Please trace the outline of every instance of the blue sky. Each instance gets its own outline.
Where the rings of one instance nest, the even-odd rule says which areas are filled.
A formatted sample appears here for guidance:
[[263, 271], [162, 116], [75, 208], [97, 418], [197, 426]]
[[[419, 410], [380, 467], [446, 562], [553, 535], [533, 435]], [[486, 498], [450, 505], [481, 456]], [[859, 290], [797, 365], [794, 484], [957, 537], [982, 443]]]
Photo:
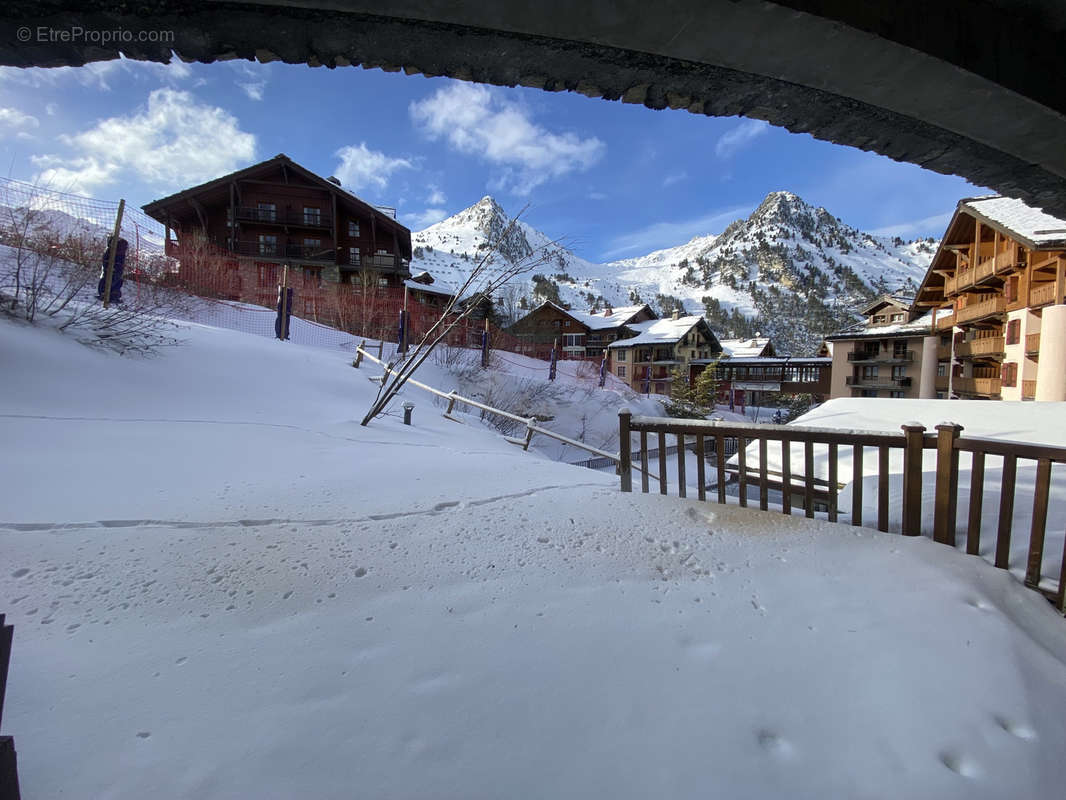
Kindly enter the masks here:
[[684, 111], [658, 111], [566, 93], [492, 87], [356, 68], [326, 69], [276, 63], [156, 64], [119, 60], [79, 68], [35, 69], [0, 68], [0, 144], [8, 175], [23, 180], [40, 180], [60, 189], [140, 204], [283, 152], [322, 176], [336, 175], [354, 192], [370, 202], [397, 207], [401, 221], [416, 230], [492, 195], [512, 214], [528, 205], [525, 220], [553, 237], [564, 237], [577, 253], [593, 262], [635, 256], [721, 230], [733, 219], [748, 215], [768, 192], [786, 188], [864, 231], [939, 238], [959, 198], [987, 192], [964, 181], [744, 119], [699, 117]]

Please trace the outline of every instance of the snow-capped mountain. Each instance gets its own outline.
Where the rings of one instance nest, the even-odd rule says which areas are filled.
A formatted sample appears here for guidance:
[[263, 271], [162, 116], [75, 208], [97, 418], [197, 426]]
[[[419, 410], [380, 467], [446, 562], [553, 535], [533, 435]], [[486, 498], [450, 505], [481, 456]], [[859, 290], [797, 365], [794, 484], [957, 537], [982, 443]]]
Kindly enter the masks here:
[[853, 308], [883, 291], [913, 291], [922, 278], [937, 243], [929, 239], [910, 242], [866, 233], [847, 225], [822, 208], [814, 208], [790, 192], [771, 192], [748, 218], [732, 222], [723, 232], [695, 237], [687, 243], [634, 258], [599, 264], [580, 258], [558, 241], [520, 221], [508, 230], [511, 219], [491, 196], [447, 219], [413, 235], [415, 254], [412, 271], [426, 270], [445, 284], [459, 285], [499, 237], [508, 232], [489, 261], [498, 266], [527, 258], [541, 259], [531, 277], [503, 292], [501, 313], [511, 315], [550, 299], [580, 310], [645, 301], [663, 315], [677, 308], [707, 315], [712, 327], [726, 336], [748, 336], [758, 330], [773, 337], [779, 350], [805, 356], [815, 349], [823, 336], [853, 321]]

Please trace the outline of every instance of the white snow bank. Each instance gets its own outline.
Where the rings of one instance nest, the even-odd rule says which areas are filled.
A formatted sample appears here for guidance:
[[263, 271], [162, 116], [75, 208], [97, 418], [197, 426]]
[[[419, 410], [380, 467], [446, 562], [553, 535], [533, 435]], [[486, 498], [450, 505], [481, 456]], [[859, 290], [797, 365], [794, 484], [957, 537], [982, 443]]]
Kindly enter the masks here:
[[26, 797], [353, 797], [951, 797], [1054, 796], [1066, 777], [1066, 627], [1045, 601], [1003, 572], [931, 542], [697, 502], [617, 492], [617, 479], [525, 454], [475, 424], [457, 425], [420, 403], [411, 428], [392, 417], [358, 426], [375, 388], [344, 354], [191, 325], [186, 344], [143, 361], [88, 350], [52, 332], [0, 322], [0, 433], [3, 437], [0, 600], [16, 630], [4, 726], [17, 742]]

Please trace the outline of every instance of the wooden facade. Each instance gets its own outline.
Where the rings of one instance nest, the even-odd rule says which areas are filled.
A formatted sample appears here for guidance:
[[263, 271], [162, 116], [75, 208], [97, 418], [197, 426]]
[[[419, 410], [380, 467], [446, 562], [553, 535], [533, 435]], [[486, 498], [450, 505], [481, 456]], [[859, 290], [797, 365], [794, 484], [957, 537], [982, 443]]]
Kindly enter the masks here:
[[[826, 358], [755, 357], [731, 357], [722, 359], [713, 364], [716, 374], [719, 402], [728, 403], [732, 406], [749, 406], [776, 405], [782, 395], [811, 394], [818, 403], [828, 398], [830, 394], [832, 359]], [[693, 364], [691, 375], [693, 381], [705, 366]]]
[[343, 284], [364, 288], [400, 288], [410, 275], [409, 264], [412, 252], [410, 231], [386, 212], [345, 191], [336, 179], [324, 179], [282, 155], [145, 205], [143, 211], [166, 226], [166, 253], [181, 261], [201, 258], [206, 249], [228, 256], [225, 268], [233, 272], [225, 293], [235, 299], [261, 303], [275, 295], [283, 264], [295, 280], [288, 284], [302, 291], [301, 302], [314, 303], [333, 285]]
[[[916, 298], [916, 307], [937, 311], [934, 332], [943, 338], [939, 355], [946, 390], [952, 397], [1019, 400], [1041, 399], [1066, 401], [1066, 365], [1061, 363], [1066, 345], [1066, 316], [1062, 312], [1066, 291], [1066, 223], [1009, 198], [987, 197], [960, 201]], [[1041, 364], [1041, 349], [1047, 363]]]
[[545, 359], [550, 358], [552, 348], [556, 347], [558, 358], [601, 358], [606, 348], [614, 341], [634, 335], [631, 325], [656, 319], [656, 314], [646, 305], [613, 308], [609, 305], [602, 311], [578, 312], [552, 302], [546, 301], [513, 324], [509, 330], [518, 340], [518, 351], [531, 357]]

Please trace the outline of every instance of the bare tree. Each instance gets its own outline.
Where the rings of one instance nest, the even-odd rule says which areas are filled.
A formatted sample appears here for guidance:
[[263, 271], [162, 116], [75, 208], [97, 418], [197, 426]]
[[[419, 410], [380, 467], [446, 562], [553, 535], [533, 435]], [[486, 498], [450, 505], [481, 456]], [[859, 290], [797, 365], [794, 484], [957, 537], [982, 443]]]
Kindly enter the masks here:
[[506, 227], [480, 258], [456, 293], [451, 297], [438, 320], [430, 327], [421, 340], [403, 359], [388, 364], [375, 399], [361, 423], [364, 427], [373, 419], [384, 413], [401, 388], [438, 345], [477, 308], [503, 286], [516, 277], [523, 275], [550, 261], [556, 242], [550, 242], [530, 254], [515, 261], [507, 261], [503, 269], [493, 270], [492, 256], [512, 232], [526, 209], [523, 209]]

